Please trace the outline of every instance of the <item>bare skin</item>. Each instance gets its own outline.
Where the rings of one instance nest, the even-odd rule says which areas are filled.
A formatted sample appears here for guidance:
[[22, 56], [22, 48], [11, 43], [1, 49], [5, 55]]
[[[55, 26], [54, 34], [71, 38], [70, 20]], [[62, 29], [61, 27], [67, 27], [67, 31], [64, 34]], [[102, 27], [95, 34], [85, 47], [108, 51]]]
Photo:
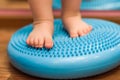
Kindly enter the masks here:
[[52, 37], [53, 31], [53, 23], [48, 21], [45, 21], [39, 24], [34, 25], [34, 29], [33, 30], [30, 34], [27, 40], [27, 44], [28, 44], [34, 47], [39, 48], [46, 47], [47, 48], [51, 48], [53, 45]]
[[83, 21], [82, 20], [81, 15], [79, 10], [81, 9], [79, 7], [81, 3], [81, 0], [62, 0], [62, 19], [65, 26], [65, 27], [69, 33], [70, 35], [70, 37], [74, 38], [79, 36], [83, 36], [87, 34], [91, 31], [92, 27], [88, 25], [88, 24]]
[[[34, 23], [33, 21], [34, 25], [34, 26], [33, 30], [28, 37], [27, 41], [26, 41], [28, 45], [38, 48], [46, 47], [47, 48], [52, 48], [53, 46], [52, 35], [54, 30], [53, 29], [53, 21], [52, 4], [52, 0], [29, 0], [29, 4], [30, 3], [33, 15]], [[69, 33], [71, 38], [74, 38], [79, 36], [83, 36], [89, 33], [92, 29], [92, 27], [88, 25], [88, 24], [83, 21], [82, 22], [80, 11], [79, 13], [79, 8], [81, 1], [82, 0], [62, 0], [62, 19], [65, 26], [65, 28], [68, 32]]]
[[52, 4], [52, 0], [28, 0], [31, 7], [32, 12], [33, 16], [34, 23], [33, 21], [34, 26], [33, 30], [28, 37], [26, 42], [27, 42], [28, 45], [38, 48], [46, 47], [47, 48], [52, 48], [53, 44], [52, 38], [53, 30], [53, 19]]

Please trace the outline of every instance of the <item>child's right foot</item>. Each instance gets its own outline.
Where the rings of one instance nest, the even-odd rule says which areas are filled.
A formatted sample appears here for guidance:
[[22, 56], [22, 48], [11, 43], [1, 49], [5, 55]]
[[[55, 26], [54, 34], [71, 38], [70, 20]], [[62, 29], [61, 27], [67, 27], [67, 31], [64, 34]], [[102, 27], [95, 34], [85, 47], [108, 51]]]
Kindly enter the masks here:
[[32, 32], [30, 33], [28, 37], [26, 42], [27, 42], [28, 45], [38, 48], [46, 47], [47, 48], [52, 48], [53, 46], [52, 36], [53, 32], [53, 23], [49, 21], [45, 21], [38, 24], [35, 24], [35, 25]]

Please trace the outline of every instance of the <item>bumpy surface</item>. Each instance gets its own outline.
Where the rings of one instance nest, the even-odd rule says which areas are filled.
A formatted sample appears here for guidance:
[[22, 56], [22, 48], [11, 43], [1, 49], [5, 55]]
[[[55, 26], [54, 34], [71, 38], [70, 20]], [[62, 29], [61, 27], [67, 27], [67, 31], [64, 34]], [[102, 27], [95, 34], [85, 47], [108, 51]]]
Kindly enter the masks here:
[[[118, 0], [108, 0], [110, 1], [106, 0], [83, 0], [81, 5], [81, 9], [84, 10], [119, 10], [120, 8], [120, 1]], [[53, 0], [53, 8], [56, 9], [61, 9], [61, 0]]]
[[[110, 69], [114, 67], [119, 65], [120, 59], [119, 60], [120, 54], [120, 26], [114, 23], [102, 20], [94, 19], [84, 19], [84, 21], [91, 25], [92, 25], [93, 29], [90, 33], [85, 36], [76, 38], [70, 38], [68, 33], [64, 30], [62, 22], [60, 19], [56, 19], [54, 23], [54, 33], [53, 38], [54, 42], [54, 46], [52, 49], [40, 48], [36, 48], [29, 46], [26, 44], [26, 40], [29, 34], [32, 30], [32, 25], [27, 25], [29, 26], [24, 27], [16, 32], [12, 37], [8, 46], [8, 51], [12, 64], [19, 69], [26, 73], [40, 77], [55, 78], [73, 78], [84, 77], [88, 76], [93, 75], [104, 72], [104, 70], [98, 71], [98, 69], [106, 68], [109, 67]], [[88, 72], [86, 71], [89, 70], [87, 69], [95, 67], [94, 69], [89, 69], [92, 71]], [[110, 59], [112, 61], [109, 65], [105, 64], [109, 61], [110, 63]], [[97, 69], [98, 65], [104, 65], [103, 64], [107, 66], [102, 66]], [[45, 71], [48, 69], [48, 72]], [[96, 72], [94, 71], [95, 69], [96, 71]], [[72, 75], [74, 76], [69, 76]], [[106, 61], [105, 59], [106, 57]]]
[[[120, 43], [120, 27], [117, 26], [119, 25], [113, 26], [116, 24], [112, 24], [108, 22], [106, 22], [99, 20], [99, 24], [98, 21], [92, 20], [84, 20], [89, 24], [93, 26], [93, 30], [90, 34], [83, 37], [75, 38], [74, 39], [70, 38], [68, 33], [64, 30], [63, 26], [60, 20], [56, 20], [55, 23], [55, 31], [53, 37], [54, 43], [54, 47], [52, 49], [48, 49], [42, 48], [40, 49], [31, 47], [26, 44], [26, 40], [28, 36], [32, 29], [32, 25], [30, 25], [27, 27], [25, 27], [17, 32], [12, 38], [11, 45], [17, 50], [24, 54], [29, 55], [43, 57], [74, 57], [86, 55], [90, 55], [101, 52], [102, 51], [108, 50], [108, 49], [112, 48]], [[107, 24], [108, 26], [105, 25]]]

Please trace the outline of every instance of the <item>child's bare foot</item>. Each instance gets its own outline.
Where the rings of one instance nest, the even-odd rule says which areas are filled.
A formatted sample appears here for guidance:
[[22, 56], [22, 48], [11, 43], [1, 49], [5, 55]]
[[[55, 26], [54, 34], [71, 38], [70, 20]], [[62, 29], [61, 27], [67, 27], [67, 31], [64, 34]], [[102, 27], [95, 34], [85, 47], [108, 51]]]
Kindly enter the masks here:
[[47, 48], [52, 48], [53, 44], [52, 38], [53, 30], [53, 23], [49, 21], [44, 21], [46, 22], [42, 22], [38, 24], [34, 25], [33, 31], [30, 33], [28, 37], [26, 42], [27, 42], [28, 45], [38, 48], [46, 47]]
[[83, 21], [82, 20], [80, 16], [74, 16], [70, 17], [63, 17], [63, 22], [65, 26], [65, 27], [70, 35], [70, 37], [74, 38], [79, 36], [83, 36], [90, 32], [92, 29], [92, 27]]

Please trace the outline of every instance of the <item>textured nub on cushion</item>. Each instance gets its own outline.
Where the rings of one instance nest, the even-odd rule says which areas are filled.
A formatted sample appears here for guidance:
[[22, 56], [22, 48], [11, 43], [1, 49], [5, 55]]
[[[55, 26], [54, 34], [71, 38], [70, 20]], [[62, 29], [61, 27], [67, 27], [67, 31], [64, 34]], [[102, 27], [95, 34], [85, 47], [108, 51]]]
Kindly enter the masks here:
[[[52, 49], [40, 48], [36, 48], [29, 46], [26, 44], [26, 40], [30, 32], [32, 31], [33, 27], [32, 25], [28, 25], [17, 31], [12, 37], [9, 43], [8, 48], [8, 52], [10, 59], [11, 63], [17, 68], [22, 71], [26, 73], [34, 76], [46, 78], [63, 79], [78, 78], [91, 76], [99, 74], [107, 71], [111, 69], [112, 69], [120, 64], [120, 26], [114, 23], [102, 20], [96, 19], [82, 19], [90, 25], [92, 25], [93, 29], [90, 33], [84, 36], [76, 38], [70, 38], [69, 34], [64, 30], [62, 22], [59, 18], [54, 21], [54, 32], [53, 37], [54, 45]], [[40, 35], [38, 34], [38, 36], [42, 36]]]

